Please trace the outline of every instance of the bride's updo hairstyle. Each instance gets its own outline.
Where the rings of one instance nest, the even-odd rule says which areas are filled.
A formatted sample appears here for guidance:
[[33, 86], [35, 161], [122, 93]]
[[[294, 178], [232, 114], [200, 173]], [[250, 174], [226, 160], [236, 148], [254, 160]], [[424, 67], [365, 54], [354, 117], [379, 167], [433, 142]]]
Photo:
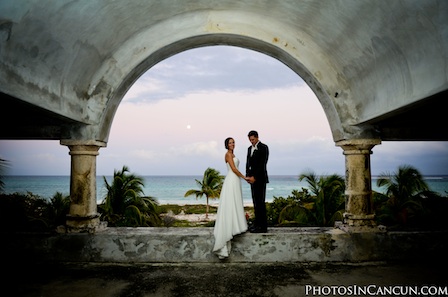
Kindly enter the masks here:
[[228, 145], [230, 140], [234, 138], [231, 137], [229, 137], [225, 139], [225, 148], [228, 149], [229, 148]]

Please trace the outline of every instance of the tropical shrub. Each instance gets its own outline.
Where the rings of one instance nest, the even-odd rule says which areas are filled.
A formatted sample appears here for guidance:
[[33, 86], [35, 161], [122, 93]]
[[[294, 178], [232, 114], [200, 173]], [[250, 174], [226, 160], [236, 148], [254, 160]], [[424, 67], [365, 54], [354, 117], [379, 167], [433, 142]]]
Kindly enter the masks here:
[[267, 203], [267, 209], [268, 225], [273, 226], [309, 226], [314, 224], [314, 219], [310, 212], [312, 206], [311, 197], [307, 189], [303, 188], [301, 191], [295, 190], [286, 198], [274, 196], [272, 203]]
[[67, 217], [68, 212], [69, 214], [70, 206], [70, 197], [69, 195], [65, 196], [61, 193], [60, 192], [56, 192], [50, 200], [48, 204], [49, 204], [49, 213], [48, 211], [49, 220], [56, 226], [65, 225]]
[[131, 174], [127, 166], [123, 166], [122, 170], [115, 170], [111, 184], [108, 183], [107, 179], [103, 176], [107, 193], [99, 207], [99, 211], [102, 215], [102, 220], [107, 221], [109, 226], [114, 227], [139, 227], [160, 226], [162, 222], [158, 208], [157, 200], [153, 197], [144, 195], [143, 189], [144, 185], [143, 178], [134, 174]]
[[381, 173], [377, 181], [377, 186], [385, 188], [385, 193], [374, 192], [374, 204], [377, 222], [390, 228], [417, 227], [433, 227], [447, 225], [444, 221], [439, 219], [446, 215], [448, 200], [442, 197], [438, 194], [430, 190], [419, 170], [409, 165], [401, 165], [396, 172], [390, 173]]
[[37, 195], [28, 192], [25, 194], [17, 193], [0, 195], [0, 227], [3, 232], [54, 232], [57, 226], [65, 224], [66, 216], [69, 210], [69, 196], [63, 198], [62, 194], [57, 192], [50, 201]]
[[342, 176], [335, 174], [324, 176], [317, 176], [312, 172], [299, 175], [299, 181], [305, 179], [308, 183], [311, 193], [314, 198], [314, 205], [312, 210], [317, 226], [334, 226], [335, 222], [342, 220], [343, 213], [345, 210], [345, 180]]
[[276, 226], [334, 226], [335, 222], [342, 220], [343, 213], [345, 209], [345, 181], [343, 177], [335, 174], [327, 176], [318, 176], [311, 172], [299, 175], [299, 181], [305, 179], [308, 183], [308, 189], [303, 187], [301, 191], [295, 190], [286, 198], [280, 197], [274, 197], [273, 202], [267, 205], [268, 224]]

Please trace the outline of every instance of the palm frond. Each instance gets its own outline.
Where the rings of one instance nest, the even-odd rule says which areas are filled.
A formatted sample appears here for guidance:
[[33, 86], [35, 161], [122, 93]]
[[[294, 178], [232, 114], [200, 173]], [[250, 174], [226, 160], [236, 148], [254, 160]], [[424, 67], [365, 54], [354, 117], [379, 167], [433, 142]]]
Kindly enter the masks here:
[[153, 218], [152, 221], [157, 222], [154, 218], [158, 217], [156, 198], [144, 195], [144, 180], [143, 178], [129, 172], [129, 168], [127, 166], [123, 166], [122, 170], [114, 170], [114, 175], [111, 184], [108, 183], [107, 178], [103, 177], [107, 191], [107, 193], [100, 208], [103, 210], [103, 218], [112, 224], [136, 226], [148, 226], [147, 218]]

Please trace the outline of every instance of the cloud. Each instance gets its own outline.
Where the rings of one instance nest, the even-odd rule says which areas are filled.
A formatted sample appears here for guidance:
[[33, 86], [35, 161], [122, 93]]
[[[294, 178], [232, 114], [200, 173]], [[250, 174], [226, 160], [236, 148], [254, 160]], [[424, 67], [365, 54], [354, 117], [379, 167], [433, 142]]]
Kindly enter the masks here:
[[138, 149], [134, 150], [131, 150], [129, 155], [131, 156], [129, 157], [135, 157], [136, 159], [145, 160], [153, 160], [158, 158], [158, 153], [154, 151], [150, 150], [142, 149]]
[[228, 46], [214, 46], [194, 49], [183, 52], [169, 58], [155, 65], [139, 78], [138, 82], [128, 91], [123, 101], [144, 102], [151, 102], [171, 98], [180, 98], [189, 94], [201, 92], [245, 90], [250, 91], [285, 87], [304, 84], [300, 77], [287, 67], [273, 58], [257, 52], [241, 48]]
[[270, 145], [271, 158], [270, 165], [270, 169], [273, 173], [278, 174], [298, 175], [305, 172], [312, 171], [318, 174], [332, 174], [334, 173], [343, 175], [345, 171], [344, 164], [345, 160], [341, 148], [335, 146], [334, 142], [330, 139], [322, 137], [313, 136], [309, 138], [301, 140], [292, 140], [284, 143], [278, 140]]
[[376, 175], [387, 172], [396, 172], [401, 165], [410, 165], [419, 170], [422, 174], [429, 175], [438, 175], [447, 174], [448, 164], [448, 142], [427, 141], [403, 142], [392, 141], [390, 142], [384, 142], [380, 145], [374, 147], [372, 157], [372, 174]]
[[0, 158], [7, 160], [10, 164], [5, 173], [9, 175], [67, 175], [67, 172], [70, 172], [70, 162], [69, 149], [65, 146], [61, 146], [59, 141], [45, 140], [2, 140], [0, 143]]
[[158, 161], [162, 159], [168, 160], [168, 159], [184, 157], [193, 157], [202, 156], [218, 157], [222, 155], [222, 151], [218, 149], [217, 141], [211, 141], [207, 142], [203, 142], [189, 143], [183, 145], [177, 146], [173, 146], [159, 150], [137, 149], [129, 151], [129, 157], [139, 159], [143, 161]]
[[210, 141], [206, 142], [197, 142], [189, 144], [184, 145], [179, 147], [170, 147], [168, 151], [169, 151], [169, 156], [195, 157], [198, 156], [202, 157], [204, 156], [217, 157], [222, 156], [222, 150], [218, 149], [217, 141]]
[[134, 84], [132, 88], [128, 91], [122, 101], [139, 102], [147, 102], [145, 103], [151, 102], [151, 94], [164, 90], [168, 89], [166, 82], [159, 79], [154, 78], [146, 76], [142, 76], [138, 84]]

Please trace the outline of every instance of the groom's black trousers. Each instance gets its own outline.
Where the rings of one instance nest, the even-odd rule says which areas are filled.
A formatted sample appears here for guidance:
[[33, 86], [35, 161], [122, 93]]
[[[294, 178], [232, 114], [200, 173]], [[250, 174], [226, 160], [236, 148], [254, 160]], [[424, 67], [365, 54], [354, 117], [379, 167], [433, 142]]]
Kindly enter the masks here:
[[264, 182], [258, 182], [256, 181], [255, 183], [251, 184], [251, 190], [252, 198], [254, 206], [255, 218], [255, 226], [260, 228], [262, 229], [266, 229], [267, 227], [267, 221], [266, 206], [265, 202], [266, 198], [266, 183]]

